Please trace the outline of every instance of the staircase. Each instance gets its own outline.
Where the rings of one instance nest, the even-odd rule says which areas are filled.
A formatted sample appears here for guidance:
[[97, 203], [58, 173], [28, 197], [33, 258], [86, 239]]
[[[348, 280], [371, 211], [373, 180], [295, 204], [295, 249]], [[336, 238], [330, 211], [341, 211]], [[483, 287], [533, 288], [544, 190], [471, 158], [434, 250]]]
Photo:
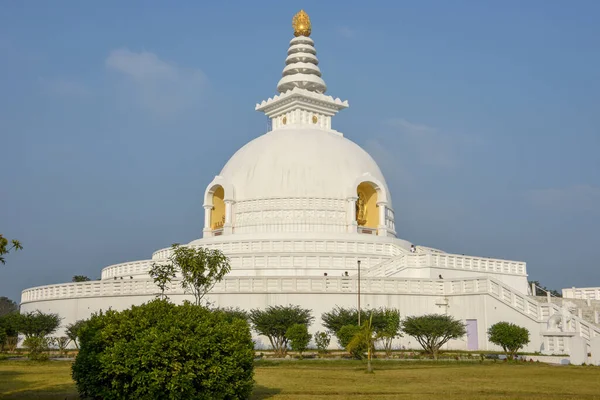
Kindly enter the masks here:
[[[550, 296], [549, 298], [551, 303], [556, 305], [562, 307], [563, 303], [567, 301], [574, 303], [577, 307], [577, 309], [573, 314], [594, 325], [600, 327], [600, 324], [596, 318], [596, 313], [600, 314], [600, 300], [589, 300], [579, 299]], [[548, 296], [528, 296], [531, 298], [541, 303], [548, 303]]]

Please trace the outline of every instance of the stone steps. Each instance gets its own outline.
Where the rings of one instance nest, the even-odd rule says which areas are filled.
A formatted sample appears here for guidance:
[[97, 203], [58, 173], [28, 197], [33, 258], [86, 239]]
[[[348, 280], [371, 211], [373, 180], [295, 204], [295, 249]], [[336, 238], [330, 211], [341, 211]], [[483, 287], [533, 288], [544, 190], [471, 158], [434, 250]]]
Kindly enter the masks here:
[[[600, 323], [596, 323], [595, 314], [596, 312], [600, 313], [600, 300], [587, 300], [581, 299], [565, 298], [551, 297], [551, 302], [559, 306], [563, 306], [563, 302], [569, 301], [573, 303], [578, 307], [577, 311], [573, 314], [580, 315], [582, 319], [591, 323], [597, 326], [600, 326]], [[528, 296], [540, 302], [547, 302], [548, 298], [545, 296]]]

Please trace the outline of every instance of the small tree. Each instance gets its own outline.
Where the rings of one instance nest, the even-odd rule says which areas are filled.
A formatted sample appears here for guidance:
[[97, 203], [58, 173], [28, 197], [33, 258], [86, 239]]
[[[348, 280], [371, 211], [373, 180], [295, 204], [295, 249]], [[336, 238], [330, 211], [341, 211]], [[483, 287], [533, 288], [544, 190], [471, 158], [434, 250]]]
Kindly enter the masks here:
[[293, 351], [298, 352], [302, 359], [302, 354], [308, 347], [308, 345], [312, 337], [312, 335], [308, 333], [307, 325], [303, 324], [295, 324], [288, 328], [286, 332], [286, 336], [290, 342], [290, 346]]
[[83, 275], [76, 275], [72, 277], [72, 282], [84, 282], [92, 280], [88, 277]]
[[21, 314], [19, 320], [19, 332], [25, 335], [26, 338], [33, 337], [43, 338], [55, 332], [60, 325], [61, 318], [57, 314], [51, 313], [43, 313], [38, 310], [38, 311]]
[[10, 251], [15, 250], [13, 251], [22, 250], [22, 247], [23, 248], [19, 241], [14, 239], [10, 241], [10, 245], [8, 239], [4, 237], [1, 233], [0, 236], [0, 263], [5, 264], [5, 260], [4, 255], [8, 254]]
[[330, 344], [331, 337], [329, 333], [317, 331], [314, 338], [315, 338], [316, 347], [317, 347], [319, 354], [326, 354], [328, 350], [327, 350]]
[[74, 323], [68, 324], [66, 327], [66, 334], [69, 339], [69, 340], [73, 342], [77, 349], [79, 349], [79, 339], [81, 334], [81, 330], [84, 325], [86, 322], [86, 320], [79, 320]]
[[153, 279], [154, 283], [158, 286], [161, 292], [157, 297], [164, 299], [169, 298], [165, 295], [165, 291], [168, 290], [173, 278], [176, 276], [176, 271], [175, 266], [171, 263], [159, 264], [153, 263], [151, 269], [149, 270], [149, 274]]
[[255, 309], [251, 310], [249, 318], [253, 325], [254, 330], [258, 333], [267, 337], [270, 342], [272, 347], [277, 355], [282, 356], [286, 355], [289, 339], [286, 335], [288, 329], [294, 325], [299, 324], [308, 326], [314, 318], [311, 315], [311, 310], [307, 309], [303, 309], [298, 306], [290, 305], [288, 306], [269, 306], [266, 310]]
[[195, 297], [198, 306], [202, 299], [214, 286], [218, 282], [231, 270], [229, 260], [220, 250], [214, 249], [194, 248], [181, 246], [175, 243], [172, 247], [171, 263], [181, 271], [182, 277], [181, 285], [183, 289], [192, 293]]
[[377, 310], [377, 314], [382, 323], [378, 325], [373, 324], [377, 337], [377, 339], [382, 341], [386, 357], [390, 358], [392, 351], [392, 343], [395, 338], [402, 336], [401, 331], [401, 319], [399, 310], [395, 309], [384, 309], [382, 310]]
[[49, 338], [38, 336], [32, 336], [26, 337], [23, 342], [23, 346], [28, 349], [28, 359], [35, 361], [47, 361], [49, 357], [47, 352], [49, 345]]
[[18, 307], [17, 303], [10, 299], [4, 296], [0, 297], [0, 317], [1, 317], [7, 314], [18, 311]]
[[529, 343], [529, 332], [526, 328], [507, 322], [499, 322], [489, 327], [488, 334], [490, 342], [502, 347], [509, 360], [512, 360], [520, 349]]
[[460, 338], [466, 334], [465, 325], [460, 321], [456, 320], [452, 317], [447, 315], [433, 314], [428, 315], [407, 317], [404, 321], [403, 326], [403, 331], [407, 334], [414, 337], [423, 348], [437, 360], [439, 349], [450, 340]]
[[364, 351], [366, 347], [367, 355], [367, 372], [372, 373], [373, 371], [371, 363], [372, 356], [374, 349], [374, 344], [377, 339], [375, 331], [372, 324], [373, 316], [372, 313], [368, 320], [366, 320], [349, 342], [346, 348], [350, 353], [357, 351]]

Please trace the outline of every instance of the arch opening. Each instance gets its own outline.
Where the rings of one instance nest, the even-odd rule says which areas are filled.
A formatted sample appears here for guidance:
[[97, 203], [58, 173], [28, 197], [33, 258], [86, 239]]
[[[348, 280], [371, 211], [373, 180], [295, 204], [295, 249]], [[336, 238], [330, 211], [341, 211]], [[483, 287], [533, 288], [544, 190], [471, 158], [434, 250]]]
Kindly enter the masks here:
[[359, 227], [373, 229], [377, 229], [379, 222], [379, 215], [377, 207], [378, 195], [376, 188], [370, 182], [363, 182], [358, 185], [357, 189], [356, 212], [356, 221]]
[[217, 186], [212, 195], [212, 207], [210, 221], [210, 226], [212, 230], [218, 230], [223, 228], [225, 221], [225, 209], [224, 194], [224, 190], [222, 186]]

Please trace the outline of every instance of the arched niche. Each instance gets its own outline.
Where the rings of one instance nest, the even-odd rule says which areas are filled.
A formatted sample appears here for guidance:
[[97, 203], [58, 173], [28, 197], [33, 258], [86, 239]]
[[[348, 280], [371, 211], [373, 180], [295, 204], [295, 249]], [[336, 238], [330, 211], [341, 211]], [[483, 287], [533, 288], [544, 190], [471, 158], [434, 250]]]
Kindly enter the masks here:
[[234, 195], [233, 186], [227, 180], [220, 176], [216, 176], [213, 180], [207, 187], [204, 194], [204, 205], [205, 212], [204, 233], [210, 236], [219, 234], [227, 234], [232, 233], [232, 219], [234, 199]]
[[212, 207], [210, 221], [210, 228], [213, 230], [222, 229], [225, 223], [226, 212], [224, 199], [225, 197], [225, 192], [223, 186], [217, 186], [212, 194]]
[[371, 228], [372, 229], [377, 229], [379, 225], [378, 196], [378, 192], [375, 186], [370, 182], [361, 182], [356, 189], [356, 221], [359, 227]]

